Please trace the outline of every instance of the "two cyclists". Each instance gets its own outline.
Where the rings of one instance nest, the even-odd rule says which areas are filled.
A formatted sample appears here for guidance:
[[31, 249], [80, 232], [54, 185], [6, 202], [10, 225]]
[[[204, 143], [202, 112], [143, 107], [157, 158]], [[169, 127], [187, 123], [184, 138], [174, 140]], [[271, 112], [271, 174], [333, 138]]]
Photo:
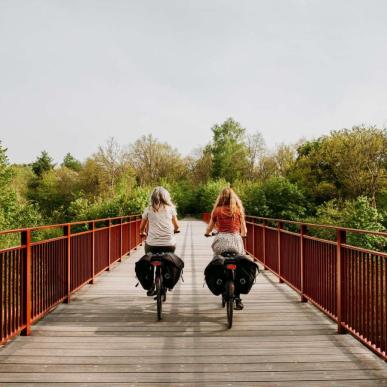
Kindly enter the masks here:
[[[136, 263], [136, 275], [149, 296], [156, 296], [158, 317], [161, 320], [161, 300], [165, 301], [167, 287], [171, 289], [177, 282], [184, 264], [174, 253], [176, 246], [174, 233], [179, 232], [179, 225], [176, 210], [169, 193], [164, 187], [156, 187], [151, 195], [149, 206], [144, 210], [140, 227], [141, 236], [146, 237], [145, 244], [145, 250], [146, 256]], [[209, 224], [206, 230], [205, 236], [211, 236], [212, 231], [215, 227], [217, 231], [212, 247], [214, 254], [214, 258], [209, 265], [220, 256], [224, 263], [224, 270], [228, 278], [222, 286], [222, 305], [227, 304], [232, 309], [242, 310], [244, 306], [240, 297], [240, 293], [248, 293], [253, 282], [251, 278], [255, 275], [255, 263], [249, 280], [245, 280], [249, 275], [242, 266], [241, 258], [245, 260], [250, 260], [243, 256], [245, 252], [242, 237], [246, 236], [247, 231], [244, 210], [241, 200], [232, 189], [227, 187], [222, 190], [214, 205]], [[172, 263], [169, 267], [171, 276], [175, 275], [173, 281], [169, 281], [166, 271], [168, 267], [167, 258]], [[228, 297], [231, 292], [226, 290], [227, 286], [232, 288], [232, 297]], [[232, 320], [232, 312], [228, 310], [231, 314], [229, 321], [231, 328]], [[244, 282], [236, 283], [236, 279]], [[241, 279], [241, 270], [244, 271]], [[246, 283], [251, 285], [246, 287]]]

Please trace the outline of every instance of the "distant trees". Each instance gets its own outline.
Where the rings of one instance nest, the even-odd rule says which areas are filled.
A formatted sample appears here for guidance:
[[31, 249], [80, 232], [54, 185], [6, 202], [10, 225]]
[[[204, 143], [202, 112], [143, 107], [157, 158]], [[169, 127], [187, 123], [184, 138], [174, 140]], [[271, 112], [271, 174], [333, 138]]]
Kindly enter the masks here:
[[373, 206], [376, 207], [377, 193], [387, 189], [387, 131], [371, 127], [362, 126], [333, 132], [329, 135], [303, 144], [297, 149], [298, 155], [297, 159], [290, 169], [289, 178], [305, 190], [306, 194], [317, 204], [336, 198], [341, 200], [352, 199], [362, 195], [369, 197]]
[[[208, 144], [184, 157], [174, 148], [150, 135], [141, 137], [127, 147], [123, 147], [111, 138], [82, 163], [68, 152], [60, 165], [56, 165], [48, 153], [44, 150], [31, 165], [9, 165], [5, 149], [0, 143], [0, 227], [4, 228], [31, 225], [41, 222], [48, 223], [122, 215], [141, 211], [147, 203], [149, 193], [155, 185], [164, 185], [170, 190], [180, 215], [210, 211], [221, 188], [231, 185], [242, 198], [247, 213], [254, 215], [295, 220], [306, 219], [311, 222], [324, 223], [378, 230], [387, 227], [387, 183], [386, 178], [387, 134], [385, 129], [362, 126], [332, 132], [319, 138], [294, 144], [281, 144], [272, 150], [268, 150], [260, 133], [249, 134], [236, 120], [231, 118], [212, 127], [212, 139]], [[380, 241], [366, 239], [357, 241], [363, 245], [376, 246]]]

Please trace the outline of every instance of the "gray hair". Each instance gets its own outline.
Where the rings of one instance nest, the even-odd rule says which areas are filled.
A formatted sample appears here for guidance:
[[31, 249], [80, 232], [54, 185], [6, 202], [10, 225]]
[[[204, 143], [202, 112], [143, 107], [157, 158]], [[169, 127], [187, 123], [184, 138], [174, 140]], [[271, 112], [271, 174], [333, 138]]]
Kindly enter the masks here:
[[158, 211], [161, 206], [173, 206], [172, 200], [171, 199], [170, 194], [164, 187], [158, 186], [153, 191], [150, 197], [150, 206], [155, 210], [153, 211]]

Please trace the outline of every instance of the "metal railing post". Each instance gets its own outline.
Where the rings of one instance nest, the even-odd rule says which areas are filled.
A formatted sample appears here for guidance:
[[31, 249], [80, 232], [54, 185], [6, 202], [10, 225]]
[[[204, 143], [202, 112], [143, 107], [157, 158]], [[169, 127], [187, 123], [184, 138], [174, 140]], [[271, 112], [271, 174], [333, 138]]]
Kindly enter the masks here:
[[253, 218], [251, 219], [252, 227], [252, 246], [251, 250], [252, 250], [251, 252], [253, 257], [257, 257], [255, 255], [255, 219]]
[[305, 276], [304, 263], [304, 235], [306, 231], [306, 227], [305, 225], [301, 225], [300, 234], [300, 271], [301, 293], [301, 297], [300, 301], [303, 302], [307, 302], [307, 298], [305, 296], [304, 291], [305, 281], [304, 274]]
[[90, 281], [89, 280], [89, 284], [93, 284], [94, 283], [95, 267], [95, 223], [94, 221], [88, 224], [88, 228], [92, 230], [92, 260], [91, 264], [92, 270], [92, 277]]
[[263, 242], [263, 262], [264, 270], [267, 270], [266, 261], [266, 229], [267, 221], [265, 220], [263, 220], [263, 233], [262, 231], [263, 238], [262, 236]]
[[122, 222], [122, 218], [120, 218], [120, 254], [119, 254], [120, 256], [118, 261], [120, 262], [122, 261], [123, 251], [123, 242], [122, 244], [123, 237], [123, 233], [122, 231], [123, 227]]
[[106, 270], [109, 271], [110, 271], [111, 259], [111, 219], [109, 219], [108, 222], [108, 265]]
[[342, 334], [346, 332], [345, 328], [342, 325], [343, 298], [343, 269], [342, 248], [342, 244], [346, 244], [346, 231], [341, 229], [337, 229], [337, 237], [336, 270], [336, 301], [337, 329], [337, 333]]
[[23, 287], [24, 291], [24, 301], [23, 310], [26, 327], [21, 331], [21, 335], [25, 336], [29, 336], [31, 333], [31, 230], [27, 229], [21, 233], [21, 244], [25, 246], [26, 251], [25, 260], [25, 275], [23, 279], [24, 285]]
[[67, 282], [67, 297], [65, 301], [65, 303], [70, 303], [71, 289], [71, 226], [72, 225], [68, 224], [64, 227], [64, 235], [67, 236], [67, 276], [66, 274]]
[[277, 222], [277, 244], [278, 262], [278, 273], [279, 283], [283, 283], [284, 282], [282, 278], [281, 269], [281, 230], [283, 227], [283, 222]]

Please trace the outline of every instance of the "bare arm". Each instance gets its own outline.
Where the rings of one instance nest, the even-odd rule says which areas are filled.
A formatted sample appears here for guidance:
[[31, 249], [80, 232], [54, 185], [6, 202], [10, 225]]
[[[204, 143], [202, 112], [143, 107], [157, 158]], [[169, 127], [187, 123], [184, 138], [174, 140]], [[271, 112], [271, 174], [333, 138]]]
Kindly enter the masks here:
[[179, 230], [179, 225], [178, 220], [176, 215], [175, 214], [172, 218], [172, 222], [174, 227], [174, 230], [175, 232]]
[[242, 214], [241, 217], [241, 235], [242, 237], [246, 237], [247, 235], [247, 228], [244, 214]]
[[210, 235], [215, 226], [215, 222], [214, 222], [212, 214], [211, 213], [211, 217], [208, 225], [206, 231], [205, 235]]
[[148, 219], [142, 219], [140, 226], [140, 235], [145, 235], [145, 230], [147, 226], [148, 222]]

